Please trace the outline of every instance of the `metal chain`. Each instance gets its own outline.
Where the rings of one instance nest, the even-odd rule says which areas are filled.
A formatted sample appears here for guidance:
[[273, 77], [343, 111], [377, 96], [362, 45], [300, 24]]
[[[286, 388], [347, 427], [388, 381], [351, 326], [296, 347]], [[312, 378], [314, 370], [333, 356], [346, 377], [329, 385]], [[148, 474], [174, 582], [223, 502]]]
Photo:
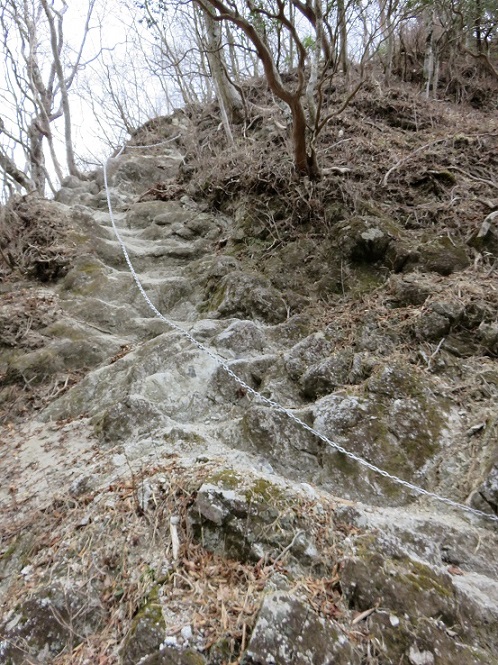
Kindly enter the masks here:
[[[107, 162], [103, 162], [103, 169], [104, 181], [110, 218], [113, 229], [133, 278], [142, 296], [149, 307], [156, 316], [188, 340], [196, 347], [211, 358], [248, 393], [258, 400], [285, 415], [305, 430], [317, 437], [326, 444], [366, 468], [416, 493], [436, 500], [452, 507], [498, 523], [498, 517], [434, 493], [398, 477], [371, 463], [340, 445], [306, 423], [289, 410], [273, 400], [266, 397], [253, 388], [232, 371], [224, 359], [198, 341], [187, 331], [177, 324], [165, 317], [154, 305], [145, 291], [133, 266], [126, 247], [120, 235], [115, 222], [107, 179]], [[127, 146], [124, 146], [114, 159], [120, 156]], [[128, 146], [135, 148], [153, 146]]]
[[176, 140], [181, 137], [181, 133], [175, 136], [163, 141], [157, 143], [144, 145], [131, 145], [123, 146], [119, 152], [114, 159], [115, 159], [121, 155], [125, 148], [132, 149], [136, 149], [151, 148], [161, 146], [172, 142]]

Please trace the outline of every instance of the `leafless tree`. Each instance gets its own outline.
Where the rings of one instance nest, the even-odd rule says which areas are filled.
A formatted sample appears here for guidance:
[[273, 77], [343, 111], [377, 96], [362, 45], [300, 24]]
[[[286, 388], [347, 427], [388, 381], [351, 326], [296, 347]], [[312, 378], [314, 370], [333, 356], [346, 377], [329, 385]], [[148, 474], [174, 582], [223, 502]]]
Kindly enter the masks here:
[[[356, 10], [354, 1], [340, 0], [336, 3], [323, 3], [319, 0], [269, 0], [257, 3], [249, 0], [245, 3], [240, 3], [235, 0], [191, 0], [216, 22], [232, 25], [247, 41], [255, 51], [262, 65], [267, 82], [274, 95], [288, 106], [292, 120], [292, 140], [295, 171], [300, 175], [316, 179], [320, 174], [316, 150], [316, 141], [319, 133], [331, 118], [323, 115], [323, 87], [338, 70], [347, 75], [349, 67], [347, 38], [347, 27], [350, 16]], [[284, 42], [293, 46], [287, 50], [295, 55], [295, 82], [284, 82], [282, 65], [281, 46]], [[276, 26], [276, 44], [267, 26]], [[360, 87], [357, 83], [351, 95]]]
[[[68, 7], [66, 0], [4, 0], [0, 13], [0, 45], [5, 76], [4, 84], [0, 84], [0, 97], [4, 103], [0, 141], [0, 167], [7, 181], [24, 190], [34, 190], [44, 195], [46, 183], [54, 190], [51, 173], [60, 181], [66, 172], [78, 176], [73, 144], [69, 97], [69, 91], [83, 63], [83, 55], [90, 28], [90, 23], [96, 0], [87, 0], [80, 41], [76, 49], [68, 47], [64, 32], [64, 20]], [[65, 155], [64, 164], [58, 157], [54, 141], [54, 123], [59, 119], [63, 120]]]

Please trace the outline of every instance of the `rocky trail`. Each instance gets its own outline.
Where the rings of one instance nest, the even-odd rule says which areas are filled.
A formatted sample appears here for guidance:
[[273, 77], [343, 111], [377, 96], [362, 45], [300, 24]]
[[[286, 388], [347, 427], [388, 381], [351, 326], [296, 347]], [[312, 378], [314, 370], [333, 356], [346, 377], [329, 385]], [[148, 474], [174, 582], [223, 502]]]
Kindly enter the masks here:
[[[53, 282], [5, 283], [1, 315], [3, 338], [0, 360], [4, 422], [1, 432], [0, 659], [1, 663], [118, 663], [359, 664], [498, 664], [498, 522], [419, 496], [333, 449], [278, 411], [252, 397], [205, 352], [153, 314], [135, 284], [111, 225], [102, 171], [83, 181], [70, 177], [54, 201], [32, 201], [34, 214], [64, 225], [71, 254], [65, 274]], [[438, 268], [390, 275], [383, 291], [375, 284], [348, 319], [340, 304], [328, 320], [316, 307], [297, 307], [302, 296], [253, 264], [226, 249], [242, 235], [233, 217], [185, 194], [172, 200], [144, 200], [143, 192], [155, 182], [173, 188], [185, 157], [178, 142], [154, 149], [132, 150], [109, 161], [109, 191], [115, 220], [141, 284], [158, 310], [218, 356], [251, 388], [278, 403], [352, 453], [409, 482], [495, 517], [498, 498], [496, 454], [498, 371], [496, 367], [496, 285], [487, 267], [465, 261], [449, 273], [440, 266], [457, 260], [456, 243], [432, 244], [416, 266], [432, 261]], [[369, 218], [338, 231], [348, 236], [348, 254], [369, 253], [377, 260], [393, 248], [399, 258], [405, 238], [400, 236], [388, 246], [385, 221]], [[373, 299], [389, 297], [390, 306], [373, 310]], [[189, 130], [176, 120], [175, 133]], [[32, 403], [22, 401], [32, 388]]]

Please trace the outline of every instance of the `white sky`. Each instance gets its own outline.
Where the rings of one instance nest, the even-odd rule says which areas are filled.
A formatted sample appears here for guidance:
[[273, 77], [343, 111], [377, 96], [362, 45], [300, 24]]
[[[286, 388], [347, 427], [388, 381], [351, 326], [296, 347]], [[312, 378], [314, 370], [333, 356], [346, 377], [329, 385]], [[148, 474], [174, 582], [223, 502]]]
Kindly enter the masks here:
[[[95, 16], [92, 20], [93, 29], [89, 35], [85, 52], [88, 56], [83, 60], [90, 60], [103, 47], [104, 51], [97, 61], [92, 62], [82, 71], [71, 92], [71, 104], [74, 139], [77, 154], [82, 157], [105, 159], [111, 151], [108, 143], [108, 139], [114, 142], [122, 138], [116, 128], [111, 127], [99, 103], [99, 99], [106, 93], [102, 90], [97, 71], [101, 68], [101, 62], [115, 62], [117, 67], [122, 64], [122, 71], [118, 74], [114, 72], [110, 77], [111, 83], [117, 91], [127, 87], [135, 72], [146, 88], [141, 94], [137, 94], [136, 90], [130, 89], [130, 106], [133, 107], [140, 103], [139, 97], [154, 96], [150, 74], [144, 71], [137, 71], [141, 64], [134, 49], [133, 38], [137, 30], [143, 31], [145, 44], [150, 38], [145, 28], [138, 23], [138, 8], [135, 16], [117, 0], [97, 0]], [[76, 44], [81, 37], [81, 25], [84, 20], [84, 11], [79, 2], [73, 2], [67, 17], [67, 38]], [[166, 111], [159, 98], [156, 102], [157, 113]], [[106, 131], [100, 126], [95, 114], [99, 116], [101, 124], [108, 125]], [[145, 112], [138, 121], [143, 122], [148, 118]], [[93, 106], [85, 96], [91, 96], [94, 102]], [[115, 118], [117, 113], [114, 109], [110, 114]]]

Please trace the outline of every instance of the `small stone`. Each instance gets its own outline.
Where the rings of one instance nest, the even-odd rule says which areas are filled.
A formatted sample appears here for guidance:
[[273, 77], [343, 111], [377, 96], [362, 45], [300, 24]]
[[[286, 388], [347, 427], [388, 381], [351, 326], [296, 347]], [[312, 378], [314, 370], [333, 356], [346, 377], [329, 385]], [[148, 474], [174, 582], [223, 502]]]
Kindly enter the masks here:
[[137, 492], [137, 497], [138, 503], [142, 511], [146, 511], [148, 507], [150, 501], [153, 495], [153, 491], [151, 485], [149, 481], [145, 480], [139, 486]]
[[183, 639], [188, 642], [188, 641], [192, 640], [193, 634], [192, 629], [190, 625], [186, 625], [188, 626], [184, 626], [181, 630], [180, 633]]
[[322, 333], [315, 333], [298, 342], [284, 357], [285, 367], [291, 379], [298, 380], [307, 370], [310, 366], [324, 361], [330, 353], [331, 346]]
[[271, 464], [267, 461], [262, 459], [260, 462], [260, 470], [270, 475], [274, 475], [276, 473], [275, 472]]
[[416, 645], [412, 645], [409, 650], [408, 657], [409, 661], [411, 665], [433, 665], [435, 661], [432, 652], [426, 651], [420, 651]]
[[117, 454], [112, 456], [112, 462], [115, 466], [120, 467], [126, 464], [127, 463], [127, 459], [125, 455], [121, 454]]
[[447, 236], [441, 236], [427, 243], [423, 244], [418, 247], [419, 257], [418, 267], [425, 272], [435, 272], [441, 275], [447, 276], [454, 272], [462, 270], [468, 267], [470, 263], [467, 254], [465, 246], [459, 243], [458, 244]]
[[83, 495], [92, 490], [92, 477], [82, 474], [73, 480], [73, 481], [69, 487], [69, 495], [75, 498]]
[[304, 483], [300, 483], [301, 486], [309, 496], [313, 499], [317, 499], [319, 495], [318, 494], [316, 490], [310, 484], [306, 483], [302, 482]]
[[77, 526], [81, 528], [86, 526], [90, 523], [91, 519], [89, 515], [85, 515], [77, 524]]
[[417, 338], [421, 340], [438, 340], [445, 336], [450, 331], [450, 322], [448, 318], [434, 311], [429, 311], [422, 314], [414, 326], [414, 331]]
[[301, 380], [303, 393], [305, 397], [313, 399], [331, 393], [337, 387], [348, 383], [348, 377], [353, 361], [353, 353], [349, 350], [343, 350], [333, 354], [328, 358], [320, 362], [313, 365], [306, 371]]
[[285, 321], [287, 317], [287, 306], [279, 291], [271, 286], [270, 282], [262, 277], [258, 277], [239, 271], [234, 271], [222, 278], [218, 286], [214, 292], [209, 302], [209, 310], [217, 310], [222, 317], [241, 317], [275, 324]]
[[482, 343], [486, 348], [486, 349], [492, 353], [498, 353], [498, 323], [489, 324], [482, 322], [479, 326], [478, 333]]
[[397, 234], [398, 230], [394, 222], [388, 222], [375, 217], [360, 216], [351, 218], [340, 224], [337, 233], [339, 246], [343, 255], [354, 262], [363, 263], [373, 263], [384, 258], [393, 237], [392, 233]]

